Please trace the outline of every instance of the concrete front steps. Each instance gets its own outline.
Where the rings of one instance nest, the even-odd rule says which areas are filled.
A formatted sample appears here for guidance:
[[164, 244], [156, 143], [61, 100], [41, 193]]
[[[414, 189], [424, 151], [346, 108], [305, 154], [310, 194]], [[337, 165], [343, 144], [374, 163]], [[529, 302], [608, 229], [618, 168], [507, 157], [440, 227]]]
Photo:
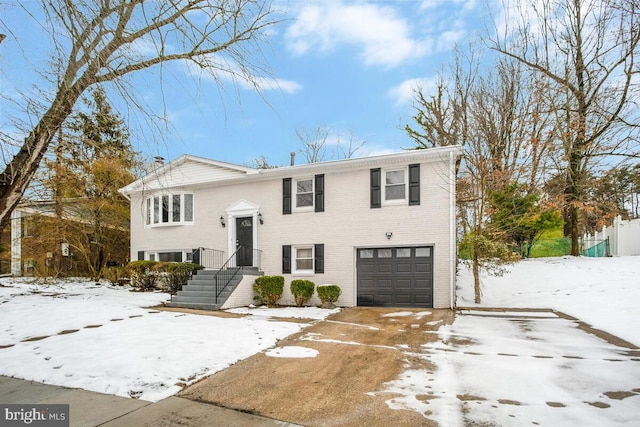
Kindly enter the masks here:
[[[169, 307], [185, 308], [214, 311], [222, 309], [250, 305], [253, 301], [253, 283], [255, 278], [263, 274], [257, 267], [232, 267], [221, 271], [217, 270], [199, 270], [177, 294], [172, 296], [170, 301], [165, 305]], [[216, 281], [220, 287], [224, 286], [229, 280], [227, 287], [216, 297]], [[230, 276], [234, 277], [229, 282]]]

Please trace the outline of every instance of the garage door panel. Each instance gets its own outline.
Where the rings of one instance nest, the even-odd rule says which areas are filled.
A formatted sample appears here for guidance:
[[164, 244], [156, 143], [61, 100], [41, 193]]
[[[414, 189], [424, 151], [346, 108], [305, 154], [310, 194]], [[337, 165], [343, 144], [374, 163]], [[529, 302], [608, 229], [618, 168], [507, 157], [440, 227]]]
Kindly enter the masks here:
[[412, 296], [411, 294], [407, 294], [398, 293], [395, 297], [396, 304], [400, 305], [404, 305], [404, 306], [413, 304], [412, 303]]
[[363, 294], [359, 293], [357, 298], [357, 302], [358, 306], [374, 306], [374, 296], [371, 292], [371, 294]]
[[417, 289], [423, 290], [430, 289], [432, 288], [432, 284], [431, 280], [416, 279], [414, 282], [415, 284], [414, 288]]
[[432, 264], [430, 263], [425, 263], [419, 262], [415, 264], [415, 272], [420, 273], [430, 273], [432, 270]]
[[378, 306], [383, 305], [392, 305], [393, 303], [393, 294], [389, 293], [376, 293], [375, 298], [374, 296], [375, 304], [376, 305]]
[[433, 307], [433, 301], [433, 260], [431, 247], [417, 247], [415, 248], [383, 248], [359, 249], [357, 259], [357, 305], [369, 306]]
[[375, 265], [374, 263], [370, 263], [366, 262], [368, 263], [360, 263], [358, 269], [360, 271], [364, 274], [371, 274], [375, 272]]
[[396, 287], [395, 285], [396, 290], [411, 290], [413, 281], [411, 278], [401, 279], [400, 278], [396, 280]]
[[385, 263], [381, 263], [377, 266], [376, 273], [381, 274], [389, 273], [393, 273], [393, 264], [392, 264], [388, 262], [383, 262]]
[[432, 299], [430, 294], [423, 294], [417, 293], [419, 294], [415, 294], [415, 303], [418, 304], [423, 305], [427, 305], [431, 306], [432, 304]]
[[398, 262], [396, 266], [396, 272], [402, 274], [402, 273], [406, 273], [411, 274], [412, 272], [412, 265], [411, 263], [403, 262]]

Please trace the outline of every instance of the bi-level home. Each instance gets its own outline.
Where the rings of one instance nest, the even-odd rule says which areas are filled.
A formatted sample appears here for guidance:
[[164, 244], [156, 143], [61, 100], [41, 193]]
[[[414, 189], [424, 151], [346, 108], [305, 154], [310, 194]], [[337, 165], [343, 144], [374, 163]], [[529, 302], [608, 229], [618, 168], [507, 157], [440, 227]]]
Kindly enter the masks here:
[[[338, 306], [384, 306], [450, 308], [455, 304], [456, 234], [455, 201], [455, 162], [460, 152], [458, 147], [443, 147], [360, 158], [266, 169], [258, 169], [187, 155], [158, 166], [142, 178], [121, 189], [131, 202], [131, 259], [199, 262], [207, 267], [210, 279], [219, 268], [236, 268], [250, 277], [232, 289], [216, 306], [224, 308], [252, 303], [254, 274], [279, 275], [285, 276], [285, 290], [280, 304], [295, 303], [288, 286], [293, 279], [308, 279], [318, 285], [337, 284], [342, 290]], [[197, 276], [184, 290], [182, 302], [199, 302], [185, 297], [190, 287], [196, 290], [192, 296], [206, 296], [205, 288], [196, 288]], [[180, 303], [181, 293], [174, 300]]]

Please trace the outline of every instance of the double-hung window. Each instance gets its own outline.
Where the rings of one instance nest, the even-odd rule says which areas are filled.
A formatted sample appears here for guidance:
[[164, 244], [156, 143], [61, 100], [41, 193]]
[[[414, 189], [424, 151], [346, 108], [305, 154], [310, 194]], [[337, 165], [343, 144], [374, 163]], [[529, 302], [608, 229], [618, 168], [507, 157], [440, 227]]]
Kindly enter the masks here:
[[402, 204], [415, 205], [420, 205], [420, 164], [411, 164], [406, 167], [389, 169], [376, 168], [370, 170], [370, 208], [379, 208], [385, 205], [398, 205]]
[[295, 182], [295, 189], [296, 193], [295, 202], [295, 209], [313, 209], [314, 205], [314, 181], [312, 177], [307, 179], [297, 179]]
[[406, 168], [393, 170], [384, 170], [383, 203], [405, 202], [407, 193], [406, 188]]
[[283, 210], [283, 214], [287, 215], [293, 212], [324, 212], [324, 174], [318, 174], [310, 177], [298, 178], [283, 178], [283, 197], [282, 202]]
[[307, 245], [283, 245], [282, 249], [283, 259], [282, 257], [283, 273], [297, 275], [310, 275], [324, 273], [324, 244], [311, 244]]
[[146, 199], [145, 206], [145, 224], [148, 226], [171, 225], [179, 225], [193, 222], [193, 194], [187, 193], [182, 194], [168, 194], [152, 196]]

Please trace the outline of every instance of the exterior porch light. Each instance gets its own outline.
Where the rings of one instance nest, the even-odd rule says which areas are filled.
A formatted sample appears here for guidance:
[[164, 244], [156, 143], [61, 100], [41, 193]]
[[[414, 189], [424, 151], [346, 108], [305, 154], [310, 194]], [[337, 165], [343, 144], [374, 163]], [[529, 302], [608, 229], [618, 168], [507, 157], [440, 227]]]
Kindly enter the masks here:
[[223, 216], [220, 216], [220, 223], [223, 228], [226, 227], [226, 223]]
[[261, 212], [258, 212], [258, 213], [257, 217], [260, 224], [262, 225], [263, 223], [263, 218]]

